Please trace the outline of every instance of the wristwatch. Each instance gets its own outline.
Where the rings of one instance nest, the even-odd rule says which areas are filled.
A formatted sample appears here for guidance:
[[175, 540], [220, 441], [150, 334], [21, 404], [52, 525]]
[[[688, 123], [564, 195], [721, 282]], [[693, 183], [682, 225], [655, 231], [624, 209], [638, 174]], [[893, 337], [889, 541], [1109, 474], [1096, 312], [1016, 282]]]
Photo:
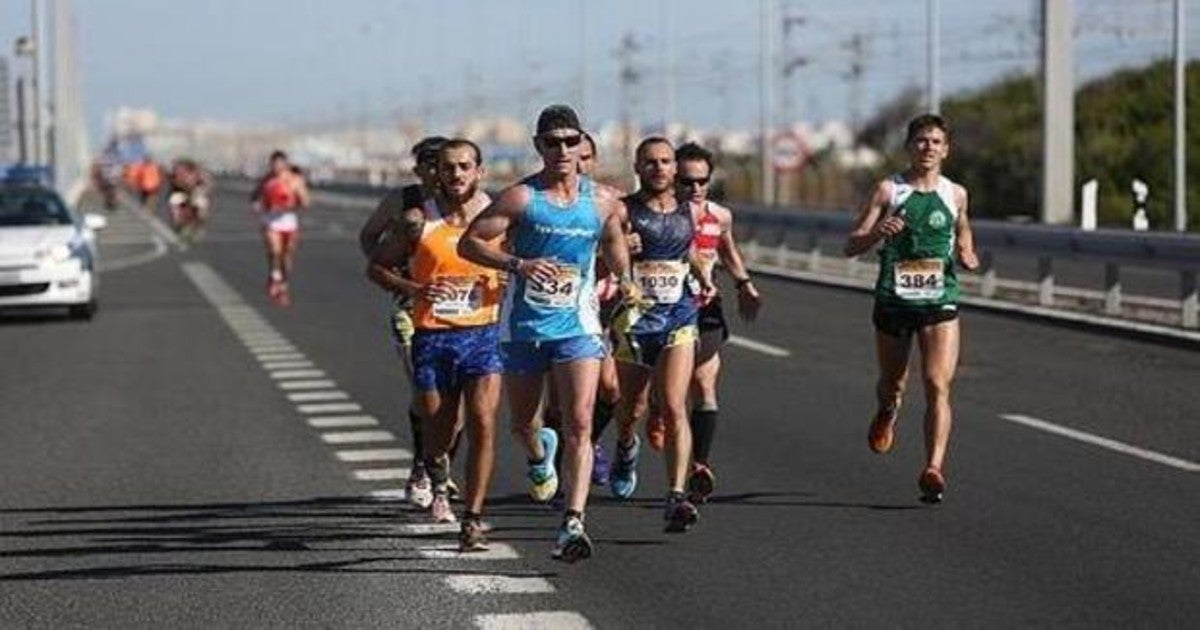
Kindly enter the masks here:
[[521, 258], [514, 256], [508, 259], [505, 265], [506, 270], [511, 273], [515, 274], [519, 273], [521, 265], [523, 261]]

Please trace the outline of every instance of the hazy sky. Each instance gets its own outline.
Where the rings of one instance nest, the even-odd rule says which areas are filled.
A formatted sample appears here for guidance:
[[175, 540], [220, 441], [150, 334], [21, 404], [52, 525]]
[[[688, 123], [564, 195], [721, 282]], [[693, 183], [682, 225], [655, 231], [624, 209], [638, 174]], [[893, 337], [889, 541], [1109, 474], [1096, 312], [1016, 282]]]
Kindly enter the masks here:
[[[261, 122], [308, 122], [425, 115], [443, 127], [466, 113], [482, 109], [530, 118], [539, 106], [552, 101], [576, 102], [591, 123], [616, 118], [621, 97], [616, 50], [623, 35], [630, 34], [638, 49], [632, 56], [639, 80], [631, 91], [634, 116], [647, 122], [661, 120], [668, 108], [665, 76], [674, 67], [674, 117], [703, 127], [756, 125], [759, 103], [759, 0], [699, 0], [217, 0], [73, 0], [89, 125], [98, 132], [105, 112], [121, 105], [153, 107], [165, 116]], [[775, 0], [781, 14], [795, 18], [784, 57], [806, 61], [792, 77], [791, 111], [819, 121], [864, 115], [909, 85], [923, 85], [925, 73], [925, 0]], [[974, 87], [1003, 74], [1037, 68], [1037, 0], [942, 0], [943, 89], [946, 93]], [[1171, 52], [1172, 0], [1076, 0], [1077, 29], [1076, 66], [1085, 78], [1117, 65], [1136, 65]], [[28, 0], [4, 0], [0, 5], [0, 37], [6, 52], [28, 23]], [[1191, 42], [1200, 37], [1200, 0], [1188, 1]], [[590, 88], [586, 102], [580, 99], [585, 67]], [[863, 65], [857, 81], [849, 79], [856, 60]], [[861, 35], [858, 53], [852, 40]]]

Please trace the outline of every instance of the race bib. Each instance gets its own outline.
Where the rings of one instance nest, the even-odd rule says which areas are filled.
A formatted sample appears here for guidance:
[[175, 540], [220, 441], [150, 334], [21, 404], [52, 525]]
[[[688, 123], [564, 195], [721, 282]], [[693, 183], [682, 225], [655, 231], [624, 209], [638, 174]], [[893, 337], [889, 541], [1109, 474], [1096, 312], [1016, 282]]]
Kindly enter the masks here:
[[645, 297], [657, 303], [666, 304], [673, 304], [678, 302], [682, 299], [685, 282], [689, 269], [688, 264], [681, 261], [642, 261], [634, 264], [633, 272], [634, 278], [638, 283]]
[[528, 303], [545, 308], [562, 309], [568, 309], [577, 307], [581, 278], [581, 273], [579, 267], [565, 264], [557, 264], [557, 275], [555, 279], [545, 282], [541, 282], [533, 278], [526, 279], [525, 284], [524, 299]]
[[941, 298], [945, 292], [944, 261], [939, 259], [922, 259], [896, 262], [894, 270], [894, 283], [896, 296], [906, 300], [928, 300]]
[[433, 303], [432, 312], [435, 317], [452, 319], [466, 317], [473, 315], [480, 309], [482, 301], [482, 285], [476, 277], [441, 277], [439, 282], [453, 287], [453, 297]]

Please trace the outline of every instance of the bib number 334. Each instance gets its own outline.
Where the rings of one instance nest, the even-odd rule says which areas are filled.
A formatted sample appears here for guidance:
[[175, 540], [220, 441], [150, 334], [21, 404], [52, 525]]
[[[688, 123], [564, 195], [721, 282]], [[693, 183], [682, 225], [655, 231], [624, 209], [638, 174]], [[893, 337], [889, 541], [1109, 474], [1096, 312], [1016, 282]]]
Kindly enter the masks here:
[[937, 259], [923, 259], [896, 262], [894, 273], [894, 282], [896, 295], [902, 299], [911, 300], [925, 300], [941, 298], [945, 292], [945, 278], [944, 261]]
[[581, 277], [580, 270], [576, 267], [568, 265], [558, 265], [556, 278], [543, 282], [531, 277], [526, 280], [524, 297], [528, 303], [547, 308], [565, 309], [576, 307]]

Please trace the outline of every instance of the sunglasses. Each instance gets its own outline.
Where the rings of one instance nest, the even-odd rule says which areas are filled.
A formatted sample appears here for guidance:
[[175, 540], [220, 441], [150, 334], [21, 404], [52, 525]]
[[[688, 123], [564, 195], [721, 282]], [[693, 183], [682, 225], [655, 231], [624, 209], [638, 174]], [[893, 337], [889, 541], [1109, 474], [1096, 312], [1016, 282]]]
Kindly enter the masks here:
[[683, 187], [689, 188], [693, 186], [698, 185], [702, 187], [706, 186], [710, 183], [711, 177], [697, 178], [682, 178], [682, 177], [677, 180], [679, 185]]
[[573, 148], [579, 146], [583, 139], [582, 133], [566, 136], [552, 136], [548, 135], [538, 136], [537, 140], [544, 148], [555, 148], [559, 147], [568, 148]]

